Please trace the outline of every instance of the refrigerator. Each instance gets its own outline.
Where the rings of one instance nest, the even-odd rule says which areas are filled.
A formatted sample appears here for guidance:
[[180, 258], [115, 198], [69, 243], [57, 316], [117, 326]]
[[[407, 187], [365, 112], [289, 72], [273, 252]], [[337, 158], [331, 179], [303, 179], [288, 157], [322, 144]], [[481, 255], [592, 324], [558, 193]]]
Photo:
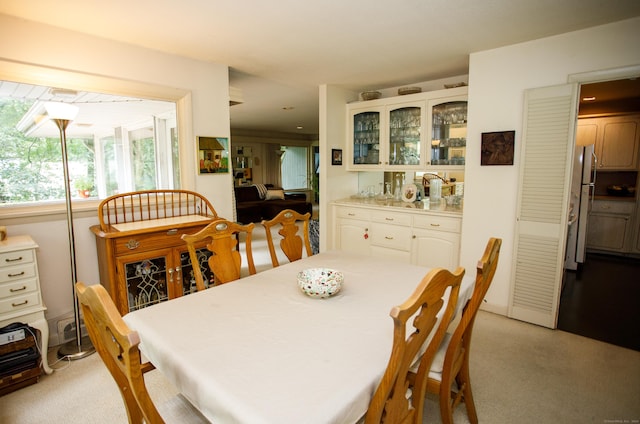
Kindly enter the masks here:
[[592, 206], [593, 197], [596, 175], [596, 166], [597, 160], [594, 150], [594, 144], [585, 146], [577, 145], [574, 155], [573, 173], [572, 174], [567, 239], [567, 245], [565, 263], [565, 268], [571, 270], [577, 270], [579, 265], [585, 262], [586, 244], [586, 237], [589, 214]]

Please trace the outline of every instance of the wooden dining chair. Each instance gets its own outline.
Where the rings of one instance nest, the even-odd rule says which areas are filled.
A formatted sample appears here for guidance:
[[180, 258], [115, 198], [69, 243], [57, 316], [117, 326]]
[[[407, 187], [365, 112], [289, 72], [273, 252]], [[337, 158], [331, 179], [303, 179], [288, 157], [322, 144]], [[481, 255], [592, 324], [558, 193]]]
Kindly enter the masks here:
[[[453, 424], [453, 410], [462, 400], [465, 404], [470, 424], [478, 424], [477, 414], [472, 394], [469, 369], [470, 346], [474, 323], [480, 305], [484, 299], [493, 279], [497, 266], [502, 240], [498, 238], [490, 238], [487, 244], [483, 255], [477, 265], [477, 270], [473, 294], [465, 306], [460, 319], [452, 334], [446, 334], [433, 362], [427, 379], [427, 392], [437, 394], [439, 398], [440, 413], [443, 424]], [[456, 390], [451, 390], [454, 380], [457, 386]]]
[[[307, 212], [304, 215], [290, 209], [284, 209], [271, 220], [263, 220], [261, 223], [265, 229], [268, 247], [273, 267], [279, 266], [277, 255], [271, 230], [275, 225], [280, 225], [278, 233], [281, 237], [280, 242], [280, 247], [282, 251], [291, 262], [301, 259], [303, 254], [303, 247], [305, 248], [307, 257], [312, 255], [312, 249], [309, 237], [309, 221], [311, 214]], [[299, 227], [298, 222], [302, 222], [302, 239], [298, 233]]]
[[[441, 268], [431, 270], [421, 281], [411, 296], [401, 305], [393, 307], [390, 313], [394, 323], [392, 351], [386, 370], [371, 400], [365, 419], [365, 424], [381, 423], [390, 424], [400, 423], [413, 424], [422, 424], [422, 417], [427, 376], [432, 360], [446, 332], [448, 325], [453, 317], [463, 276], [465, 272], [463, 268], [459, 268], [453, 273]], [[410, 373], [410, 369], [419, 357], [420, 359], [416, 375]], [[412, 318], [413, 329], [408, 333], [407, 322]], [[446, 289], [451, 289], [448, 298], [444, 299]], [[441, 316], [436, 316], [442, 311]]]
[[[161, 424], [165, 422], [155, 405], [147, 390], [143, 374], [156, 368], [150, 362], [142, 363], [138, 347], [140, 340], [137, 332], [131, 330], [123, 320], [111, 298], [104, 287], [100, 284], [88, 286], [81, 282], [77, 282], [76, 289], [78, 299], [83, 313], [85, 325], [93, 345], [117, 384], [126, 407], [129, 424]], [[187, 423], [204, 423], [208, 422], [188, 401], [181, 396], [176, 396], [167, 401], [171, 409], [170, 414], [176, 422]]]
[[206, 242], [206, 247], [212, 254], [207, 261], [214, 278], [214, 285], [222, 284], [236, 280], [241, 277], [242, 258], [239, 248], [238, 235], [242, 233], [246, 236], [244, 245], [249, 274], [255, 274], [256, 270], [252, 254], [251, 241], [254, 224], [243, 225], [220, 218], [213, 221], [198, 232], [193, 234], [183, 234], [181, 239], [186, 242], [193, 268], [194, 276], [198, 292], [205, 289], [209, 286], [205, 284], [199, 264], [196, 245], [202, 242]]

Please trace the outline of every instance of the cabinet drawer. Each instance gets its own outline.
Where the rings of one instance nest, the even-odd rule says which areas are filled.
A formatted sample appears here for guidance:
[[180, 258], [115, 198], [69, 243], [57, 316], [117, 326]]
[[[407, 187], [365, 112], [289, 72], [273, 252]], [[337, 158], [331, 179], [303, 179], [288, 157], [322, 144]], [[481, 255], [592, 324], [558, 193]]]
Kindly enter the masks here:
[[31, 249], [27, 250], [22, 250], [4, 253], [0, 253], [0, 267], [12, 266], [24, 263], [30, 263], [34, 261], [34, 251]]
[[162, 233], [156, 233], [133, 235], [129, 237], [125, 237], [117, 238], [114, 243], [116, 255], [123, 255], [140, 252], [178, 246], [184, 246], [186, 250], [186, 243], [180, 238], [184, 234], [193, 234], [200, 230], [200, 228], [189, 228], [187, 229], [172, 230]]
[[337, 216], [341, 218], [345, 218], [361, 220], [366, 220], [366, 221], [370, 220], [370, 211], [366, 209], [359, 208], [341, 207], [337, 207]]
[[31, 293], [7, 299], [0, 300], [0, 314], [8, 313], [27, 309], [36, 306], [40, 304], [39, 297], [37, 292]]
[[371, 244], [395, 249], [409, 251], [411, 246], [411, 229], [412, 228], [386, 224], [374, 223], [371, 226]]
[[447, 217], [435, 215], [418, 215], [413, 217], [413, 223], [414, 227], [419, 228], [443, 231], [454, 232], [459, 233], [461, 230], [461, 219], [459, 218]]
[[4, 267], [0, 269], [0, 283], [19, 280], [26, 278], [30, 278], [35, 277], [36, 273], [36, 268], [35, 263], [24, 263], [24, 264], [13, 266], [8, 267]]
[[376, 222], [391, 224], [407, 226], [407, 227], [411, 226], [411, 217], [409, 214], [395, 213], [384, 211], [373, 211], [371, 215], [371, 221]]
[[29, 279], [24, 279], [19, 281], [9, 282], [0, 285], [0, 299], [19, 295], [37, 290], [38, 286], [37, 281], [34, 277]]
[[635, 206], [635, 202], [623, 201], [594, 201], [593, 206], [591, 212], [617, 213], [622, 214], [633, 214]]

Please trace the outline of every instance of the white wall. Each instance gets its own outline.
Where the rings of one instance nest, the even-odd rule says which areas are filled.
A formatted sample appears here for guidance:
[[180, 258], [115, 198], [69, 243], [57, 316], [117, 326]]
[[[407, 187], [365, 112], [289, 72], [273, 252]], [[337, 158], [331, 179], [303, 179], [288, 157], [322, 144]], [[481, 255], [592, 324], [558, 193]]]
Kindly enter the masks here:
[[[98, 91], [119, 91], [131, 95], [148, 95], [153, 92], [179, 100], [178, 110], [187, 124], [181, 128], [181, 142], [183, 187], [196, 190], [209, 198], [220, 216], [233, 216], [231, 174], [198, 176], [196, 164], [196, 136], [230, 137], [229, 108], [228, 66], [197, 61], [77, 33], [6, 16], [0, 14], [0, 78], [61, 87], [80, 88]], [[8, 219], [0, 209], [0, 223], [8, 226], [8, 235], [29, 233], [40, 246], [38, 253], [39, 269], [48, 320], [73, 311], [66, 224], [66, 215], [60, 214], [37, 217], [27, 222]], [[76, 246], [78, 263], [78, 279], [91, 284], [98, 282], [97, 261], [94, 238], [88, 227], [97, 223], [96, 213], [80, 214], [75, 219]]]
[[[506, 315], [510, 293], [515, 230], [517, 187], [521, 161], [519, 157], [523, 124], [523, 102], [525, 90], [537, 87], [565, 84], [571, 74], [623, 67], [640, 64], [640, 51], [637, 44], [640, 39], [640, 17], [625, 21], [497, 49], [475, 53], [470, 56], [467, 155], [465, 174], [465, 192], [462, 237], [461, 265], [471, 272], [484, 249], [488, 238], [492, 236], [501, 237], [503, 241], [499, 266], [497, 272], [483, 308]], [[516, 130], [514, 166], [480, 166], [480, 133], [504, 130]]]

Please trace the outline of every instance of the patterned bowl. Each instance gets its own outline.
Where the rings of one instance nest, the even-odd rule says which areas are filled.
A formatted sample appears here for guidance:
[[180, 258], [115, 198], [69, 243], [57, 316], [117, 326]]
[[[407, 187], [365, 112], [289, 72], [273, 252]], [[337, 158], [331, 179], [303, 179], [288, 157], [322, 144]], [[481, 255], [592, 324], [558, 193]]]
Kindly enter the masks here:
[[327, 268], [309, 268], [299, 272], [297, 276], [298, 285], [303, 292], [311, 297], [318, 298], [327, 298], [339, 292], [344, 278], [343, 273], [339, 271]]

